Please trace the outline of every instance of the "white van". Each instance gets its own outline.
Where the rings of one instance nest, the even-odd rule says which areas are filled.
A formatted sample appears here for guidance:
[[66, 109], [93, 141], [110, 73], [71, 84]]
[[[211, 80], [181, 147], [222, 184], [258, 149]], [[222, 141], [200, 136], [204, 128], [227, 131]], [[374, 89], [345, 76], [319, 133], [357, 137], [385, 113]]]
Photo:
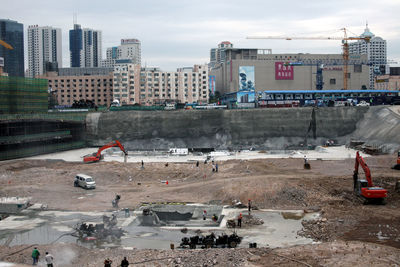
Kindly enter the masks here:
[[74, 181], [74, 186], [77, 187], [79, 186], [86, 189], [94, 189], [96, 188], [96, 184], [94, 179], [90, 176], [83, 174], [77, 174]]

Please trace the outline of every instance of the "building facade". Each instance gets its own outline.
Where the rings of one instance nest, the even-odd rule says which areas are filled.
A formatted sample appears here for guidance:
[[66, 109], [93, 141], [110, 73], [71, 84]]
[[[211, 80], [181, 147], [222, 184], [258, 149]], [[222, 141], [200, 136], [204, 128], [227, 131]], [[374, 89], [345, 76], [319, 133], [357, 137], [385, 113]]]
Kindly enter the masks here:
[[175, 72], [168, 72], [162, 71], [158, 68], [143, 68], [139, 65], [133, 64], [122, 64], [115, 66], [113, 76], [113, 98], [119, 100], [121, 104], [159, 105], [166, 103], [207, 103], [209, 95], [208, 84], [208, 69], [207, 65], [196, 65], [192, 68], [185, 68], [179, 69]]
[[[226, 59], [221, 65], [211, 70], [210, 75], [215, 76], [216, 84], [216, 88], [221, 94], [235, 92], [241, 90], [254, 90], [258, 91], [273, 90], [315, 90], [320, 87], [323, 90], [338, 90], [343, 89], [343, 58], [341, 54], [270, 54], [270, 49], [238, 49], [232, 48], [226, 50]], [[368, 67], [366, 64], [366, 55], [357, 55], [356, 58], [350, 58], [348, 69], [348, 89], [366, 89], [369, 83], [368, 72]]]
[[137, 39], [121, 39], [121, 45], [116, 47], [107, 48], [106, 55], [106, 59], [102, 61], [102, 67], [113, 67], [117, 64], [141, 64], [141, 42]]
[[16, 21], [5, 19], [0, 19], [0, 39], [13, 47], [12, 51], [1, 45], [0, 46], [0, 55], [4, 60], [4, 66], [3, 71], [10, 76], [16, 76], [23, 77], [25, 76], [24, 63], [24, 45], [23, 28], [23, 24]]
[[376, 76], [375, 83], [375, 89], [382, 90], [391, 90], [400, 91], [400, 67], [390, 67], [389, 69], [389, 73], [384, 75], [380, 75]]
[[233, 48], [233, 44], [228, 41], [224, 41], [219, 44], [218, 43], [218, 48], [212, 48], [210, 51], [210, 61], [209, 65], [211, 69], [212, 68], [219, 64], [220, 64], [225, 61], [226, 55], [225, 51], [227, 50], [225, 49]]
[[69, 31], [70, 51], [70, 63], [71, 67], [100, 67], [102, 59], [102, 35], [101, 31], [94, 30], [85, 28], [83, 30], [79, 24], [74, 24], [74, 29]]
[[27, 31], [28, 47], [28, 76], [32, 78], [43, 74], [47, 71], [55, 69], [62, 66], [62, 42], [61, 29], [57, 28], [47, 27], [40, 27], [36, 25], [29, 26]]
[[385, 74], [384, 71], [386, 69], [387, 59], [387, 47], [386, 40], [384, 40], [380, 37], [375, 36], [369, 29], [367, 24], [363, 34], [360, 35], [360, 37], [367, 37], [371, 38], [369, 42], [362, 40], [349, 44], [349, 54], [367, 55], [368, 59], [370, 63], [369, 72], [369, 89], [374, 89], [376, 76], [379, 75]]
[[112, 93], [113, 89], [112, 84], [112, 70], [106, 74], [97, 72], [90, 74], [90, 69], [83, 71], [86, 68], [72, 68], [73, 70], [66, 71], [67, 67], [60, 72], [49, 72], [40, 77], [48, 80], [48, 86], [51, 91], [56, 97], [58, 105], [71, 106], [75, 101], [84, 100], [91, 100], [98, 106], [110, 106], [112, 101]]

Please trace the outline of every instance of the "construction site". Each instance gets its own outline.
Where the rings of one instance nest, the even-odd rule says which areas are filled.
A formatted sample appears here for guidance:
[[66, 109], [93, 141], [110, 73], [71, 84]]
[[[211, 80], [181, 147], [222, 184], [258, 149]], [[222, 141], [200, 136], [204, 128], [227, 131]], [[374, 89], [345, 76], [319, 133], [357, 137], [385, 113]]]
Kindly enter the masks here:
[[[32, 249], [36, 246], [42, 255], [47, 251], [53, 255], [55, 266], [102, 266], [108, 257], [116, 267], [125, 256], [132, 266], [400, 266], [400, 171], [396, 169], [400, 164], [400, 114], [399, 106], [377, 106], [373, 107], [308, 108], [269, 110], [232, 110], [130, 111], [89, 113], [83, 120], [39, 118], [43, 126], [30, 130], [39, 121], [10, 118], [1, 121], [8, 131], [25, 129], [25, 139], [3, 135], [2, 146], [15, 147], [19, 154], [3, 154], [10, 159], [0, 162], [0, 265], [9, 266], [32, 265]], [[44, 144], [65, 146], [64, 151], [48, 154], [43, 151], [27, 152], [22, 149], [25, 143], [33, 148]], [[68, 145], [85, 140], [78, 148]], [[44, 257], [40, 256], [38, 265], [45, 264]], [[55, 128], [52, 134], [38, 134]]]

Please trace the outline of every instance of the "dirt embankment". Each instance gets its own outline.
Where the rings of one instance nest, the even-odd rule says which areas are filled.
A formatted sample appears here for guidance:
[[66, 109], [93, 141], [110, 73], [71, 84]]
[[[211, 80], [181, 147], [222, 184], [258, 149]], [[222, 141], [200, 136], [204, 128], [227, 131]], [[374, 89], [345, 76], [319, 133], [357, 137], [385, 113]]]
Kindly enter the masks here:
[[[354, 165], [354, 160], [330, 161], [311, 161], [311, 170], [303, 170], [303, 159], [293, 159], [233, 160], [219, 163], [219, 173], [212, 172], [211, 164], [202, 164], [198, 167], [193, 163], [146, 163], [143, 170], [138, 163], [101, 162], [96, 164], [69, 163], [61, 161], [38, 161], [19, 160], [0, 163], [0, 196], [20, 196], [31, 197], [33, 202], [46, 204], [52, 209], [91, 211], [100, 211], [111, 210], [111, 201], [117, 193], [123, 195], [119, 206], [133, 208], [143, 202], [166, 201], [216, 203], [229, 204], [235, 199], [247, 204], [247, 199], [252, 199], [253, 205], [259, 208], [321, 210], [322, 219], [306, 222], [301, 233], [323, 243], [318, 244], [271, 250], [267, 248], [257, 249], [225, 249], [189, 251], [127, 250], [120, 249], [88, 250], [73, 245], [63, 244], [39, 246], [42, 251], [55, 249], [62, 251], [61, 247], [65, 245], [71, 255], [71, 263], [61, 264], [57, 266], [101, 266], [104, 257], [108, 256], [118, 263], [125, 254], [131, 262], [138, 262], [138, 266], [201, 266], [285, 266], [309, 265], [314, 266], [391, 266], [400, 263], [400, 194], [394, 191], [400, 172], [390, 168], [394, 163], [396, 157], [392, 156], [377, 156], [366, 159], [371, 171], [374, 183], [387, 189], [389, 193], [386, 205], [364, 205], [352, 192], [353, 185], [352, 176]], [[0, 259], [20, 263], [30, 263], [30, 248], [9, 256], [8, 255], [24, 247], [1, 247]], [[73, 178], [78, 173], [88, 174], [96, 178], [97, 188], [91, 191], [73, 187]], [[168, 186], [160, 180], [169, 180]]]

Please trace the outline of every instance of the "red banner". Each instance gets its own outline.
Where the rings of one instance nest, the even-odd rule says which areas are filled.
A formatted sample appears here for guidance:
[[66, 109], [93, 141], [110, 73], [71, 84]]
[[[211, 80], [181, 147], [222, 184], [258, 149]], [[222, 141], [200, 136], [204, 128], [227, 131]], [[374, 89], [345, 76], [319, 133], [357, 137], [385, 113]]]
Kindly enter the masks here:
[[293, 66], [289, 65], [287, 65], [283, 62], [275, 62], [275, 79], [278, 80], [293, 80], [294, 75], [294, 71]]

